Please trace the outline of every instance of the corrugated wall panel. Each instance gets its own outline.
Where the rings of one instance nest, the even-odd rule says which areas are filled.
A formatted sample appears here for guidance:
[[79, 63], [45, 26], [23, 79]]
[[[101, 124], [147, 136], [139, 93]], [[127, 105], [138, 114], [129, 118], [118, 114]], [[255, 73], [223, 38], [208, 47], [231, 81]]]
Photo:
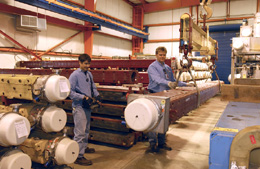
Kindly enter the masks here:
[[129, 4], [121, 0], [97, 0], [96, 3], [96, 10], [98, 11], [106, 14], [124, 21], [128, 23], [132, 23], [133, 12], [133, 7]]
[[[237, 31], [230, 31], [218, 32], [214, 32], [210, 33], [210, 36], [214, 39], [218, 41], [219, 53], [218, 61], [216, 63], [217, 67], [217, 71], [219, 78], [225, 82], [225, 84], [229, 84], [228, 77], [231, 72], [231, 48], [230, 44], [232, 43], [232, 38], [237, 36], [236, 35], [239, 31], [239, 30]], [[216, 77], [214, 72], [213, 75], [213, 80], [216, 80]]]
[[131, 41], [127, 41], [122, 39], [118, 39], [113, 37], [105, 36], [98, 34], [94, 34], [93, 47], [93, 55], [113, 56], [123, 56], [128, 57], [132, 52], [132, 43]]

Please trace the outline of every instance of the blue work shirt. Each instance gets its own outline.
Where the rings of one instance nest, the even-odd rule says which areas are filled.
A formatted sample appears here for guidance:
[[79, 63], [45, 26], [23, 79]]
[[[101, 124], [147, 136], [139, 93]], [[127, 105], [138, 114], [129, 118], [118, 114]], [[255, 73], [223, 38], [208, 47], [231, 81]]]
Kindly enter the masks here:
[[[99, 95], [99, 93], [97, 90], [97, 88], [93, 80], [93, 76], [92, 76], [91, 72], [87, 71], [86, 74], [79, 68], [73, 72], [70, 76], [69, 79], [71, 86], [71, 91], [69, 97], [73, 100], [72, 105], [72, 107], [81, 106], [82, 106], [82, 101], [84, 97], [85, 96], [92, 97], [90, 98], [95, 97]], [[93, 88], [94, 96], [91, 95], [91, 79]]]
[[[169, 82], [173, 82], [176, 81], [173, 75], [172, 69], [166, 64], [164, 63], [162, 64], [156, 60], [157, 61], [155, 61], [149, 65], [148, 70], [149, 82], [148, 89], [151, 90], [156, 93], [156, 92], [160, 92], [164, 90], [169, 90], [170, 88], [168, 85]], [[186, 86], [186, 83], [179, 81], [178, 84], [178, 86]]]

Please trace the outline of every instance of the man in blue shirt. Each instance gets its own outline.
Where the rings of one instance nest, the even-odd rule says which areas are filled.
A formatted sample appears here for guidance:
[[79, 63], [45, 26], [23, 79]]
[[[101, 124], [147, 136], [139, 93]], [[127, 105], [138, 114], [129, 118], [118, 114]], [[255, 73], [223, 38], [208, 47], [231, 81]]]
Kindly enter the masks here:
[[[148, 89], [150, 93], [154, 93], [176, 88], [177, 86], [177, 83], [175, 79], [171, 68], [167, 65], [165, 63], [166, 56], [167, 50], [165, 47], [158, 47], [156, 50], [156, 61], [155, 61], [149, 65], [148, 70], [149, 82]], [[154, 152], [158, 152], [160, 148], [161, 149], [164, 149], [169, 151], [173, 149], [165, 143], [165, 133], [163, 134], [152, 132], [149, 132], [148, 134], [150, 145], [151, 150]], [[190, 86], [192, 85], [179, 81], [178, 86]]]
[[74, 124], [74, 139], [79, 145], [79, 154], [75, 164], [78, 164], [86, 166], [92, 164], [92, 161], [87, 159], [83, 156], [85, 152], [87, 153], [91, 153], [95, 152], [95, 149], [87, 147], [90, 127], [91, 110], [90, 107], [93, 102], [93, 98], [99, 103], [100, 99], [101, 100], [95, 84], [93, 81], [93, 77], [90, 71], [88, 71], [90, 66], [91, 59], [88, 54], [83, 54], [78, 57], [80, 67], [76, 70], [70, 75], [69, 79], [71, 86], [71, 92], [69, 96], [73, 101], [72, 103]]

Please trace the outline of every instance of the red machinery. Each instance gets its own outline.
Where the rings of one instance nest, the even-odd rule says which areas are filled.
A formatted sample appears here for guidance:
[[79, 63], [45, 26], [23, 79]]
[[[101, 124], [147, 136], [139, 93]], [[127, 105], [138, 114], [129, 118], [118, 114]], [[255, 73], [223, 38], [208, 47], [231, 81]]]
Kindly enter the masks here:
[[[99, 92], [102, 97], [103, 101], [101, 106], [94, 108], [92, 112], [91, 123], [90, 140], [98, 141], [127, 147], [132, 146], [142, 133], [133, 131], [125, 126], [124, 111], [127, 104], [127, 96], [132, 93], [143, 94], [147, 94], [147, 91], [145, 87], [149, 82], [148, 75], [146, 71], [148, 67], [154, 60], [92, 60], [91, 65], [91, 71], [93, 75], [95, 83], [100, 83], [97, 86]], [[78, 61], [22, 61], [17, 64], [18, 65], [26, 68], [12, 69], [0, 69], [0, 74], [27, 74], [42, 75], [51, 74], [54, 72], [49, 68], [56, 69], [60, 69], [60, 75], [67, 77], [77, 68], [79, 68]], [[197, 93], [195, 88], [180, 88], [176, 90], [170, 90], [166, 96], [171, 98], [170, 113], [170, 122], [173, 123], [181, 117], [197, 107]], [[219, 90], [218, 84], [213, 82], [213, 83], [206, 85], [199, 85], [201, 97], [199, 102], [202, 103], [216, 94]], [[68, 133], [72, 135], [73, 119], [71, 111], [71, 100], [67, 99], [56, 103], [56, 105], [64, 109], [67, 113], [68, 119], [67, 123]], [[12, 102], [19, 102], [19, 99], [11, 100], [2, 97], [2, 101], [7, 105]], [[171, 60], [167, 59], [165, 63], [171, 66]]]

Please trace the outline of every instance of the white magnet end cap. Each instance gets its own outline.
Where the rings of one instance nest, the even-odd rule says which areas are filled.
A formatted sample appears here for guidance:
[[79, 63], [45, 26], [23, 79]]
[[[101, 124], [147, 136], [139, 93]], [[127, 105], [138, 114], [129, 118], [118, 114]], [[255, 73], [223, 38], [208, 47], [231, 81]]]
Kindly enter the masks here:
[[159, 113], [157, 108], [154, 102], [148, 99], [144, 98], [139, 98], [135, 100], [128, 104], [125, 110], [124, 114], [127, 125], [132, 129], [136, 131], [148, 131], [155, 126], [158, 120]]
[[69, 164], [74, 163], [78, 156], [79, 152], [79, 146], [77, 142], [68, 138], [64, 138], [59, 142], [55, 152], [55, 159], [58, 165], [67, 164]]
[[65, 126], [67, 121], [67, 116], [66, 112], [62, 109], [55, 106], [49, 106], [44, 112], [42, 116], [42, 122], [41, 120], [42, 127], [45, 132], [58, 132], [62, 130]]
[[31, 169], [31, 165], [32, 165], [31, 159], [28, 155], [21, 152], [22, 151], [15, 150], [13, 151], [12, 151], [2, 158], [0, 162], [0, 168], [3, 169]]
[[57, 75], [51, 75], [47, 80], [45, 84], [45, 90], [44, 90], [46, 98], [51, 102], [54, 102], [66, 99], [69, 95], [70, 91], [70, 83], [68, 79], [66, 77]]
[[0, 145], [5, 146], [19, 145], [20, 144], [24, 142], [28, 137], [30, 133], [30, 124], [27, 118], [24, 117], [16, 113], [9, 113], [5, 115], [4, 115], [0, 121]]
[[233, 41], [232, 45], [234, 49], [239, 50], [243, 48], [244, 44], [242, 40], [238, 39], [234, 41]]
[[241, 29], [241, 35], [244, 37], [248, 37], [252, 35], [252, 28], [248, 26], [249, 27], [245, 27]]

